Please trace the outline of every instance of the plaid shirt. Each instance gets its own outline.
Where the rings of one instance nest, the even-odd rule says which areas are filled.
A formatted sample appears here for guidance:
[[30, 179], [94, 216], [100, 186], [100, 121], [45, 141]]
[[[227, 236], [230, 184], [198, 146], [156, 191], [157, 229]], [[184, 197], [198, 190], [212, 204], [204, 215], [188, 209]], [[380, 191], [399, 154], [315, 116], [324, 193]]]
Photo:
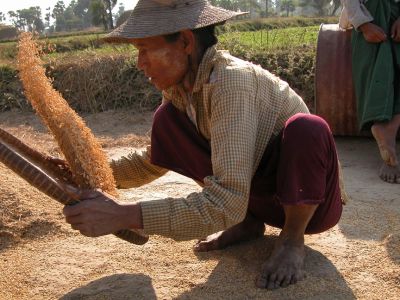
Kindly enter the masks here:
[[[189, 194], [186, 198], [170, 198], [140, 202], [142, 211], [144, 231], [149, 234], [157, 234], [167, 236], [177, 240], [184, 240], [204, 237], [209, 234], [231, 227], [244, 219], [247, 209], [251, 182], [266, 147], [271, 138], [279, 133], [289, 117], [299, 112], [308, 113], [308, 109], [302, 99], [283, 81], [260, 67], [234, 57], [227, 52], [217, 50], [212, 46], [206, 52], [199, 67], [193, 91], [189, 96], [179, 86], [163, 93], [163, 101], [171, 101], [179, 110], [187, 112], [201, 134], [209, 141], [211, 146], [213, 175], [205, 177], [202, 192]], [[137, 187], [153, 180], [164, 174], [167, 170], [149, 164], [148, 151], [142, 154], [134, 153], [111, 163], [117, 184], [121, 188]]]

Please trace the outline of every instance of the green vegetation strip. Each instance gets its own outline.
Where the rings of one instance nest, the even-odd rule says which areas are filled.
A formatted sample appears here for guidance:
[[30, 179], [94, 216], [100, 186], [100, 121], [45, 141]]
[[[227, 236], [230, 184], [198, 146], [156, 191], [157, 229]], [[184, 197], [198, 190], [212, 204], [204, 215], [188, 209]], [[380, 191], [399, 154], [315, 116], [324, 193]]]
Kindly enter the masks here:
[[319, 26], [310, 26], [308, 27], [302, 27], [254, 31], [242, 32], [233, 32], [225, 33], [219, 36], [219, 39], [222, 45], [228, 48], [239, 45], [252, 50], [267, 50], [279, 48], [288, 48], [303, 45], [315, 45], [319, 29]]
[[[102, 34], [91, 34], [59, 37], [38, 40], [43, 49], [43, 56], [49, 77], [54, 79], [54, 87], [61, 92], [74, 108], [80, 111], [93, 112], [116, 108], [137, 107], [144, 109], [152, 109], [158, 104], [161, 96], [148, 82], [141, 72], [137, 70], [135, 61], [136, 51], [132, 45], [116, 45], [103, 43], [101, 39]], [[311, 111], [313, 111], [314, 95], [314, 88], [315, 50], [320, 20], [298, 19], [292, 20], [287, 24], [280, 18], [275, 23], [271, 20], [250, 23], [238, 22], [225, 25], [224, 31], [219, 30], [219, 48], [229, 50], [233, 55], [260, 65], [289, 83], [305, 100]], [[0, 111], [12, 109], [30, 109], [24, 97], [22, 87], [15, 68], [15, 56], [17, 51], [15, 42], [0, 43]], [[302, 23], [301, 27], [286, 27], [295, 23]], [[242, 31], [246, 28], [251, 30]]]

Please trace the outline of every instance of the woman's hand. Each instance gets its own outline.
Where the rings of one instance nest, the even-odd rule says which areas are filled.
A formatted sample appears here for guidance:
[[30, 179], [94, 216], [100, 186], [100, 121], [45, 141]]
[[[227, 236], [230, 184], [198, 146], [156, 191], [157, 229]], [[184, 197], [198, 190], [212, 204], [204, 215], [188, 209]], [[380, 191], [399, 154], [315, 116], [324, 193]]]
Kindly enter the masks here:
[[396, 42], [400, 42], [400, 18], [398, 18], [393, 24], [391, 28], [391, 38]]
[[79, 197], [81, 201], [78, 204], [64, 207], [63, 212], [67, 223], [71, 224], [71, 228], [78, 231], [82, 234], [89, 237], [96, 237], [116, 232], [122, 229], [129, 229], [133, 228], [140, 229], [142, 228], [141, 211], [139, 204], [133, 204], [125, 205], [117, 203], [113, 197], [99, 190], [85, 190], [83, 191], [79, 191]]
[[387, 36], [384, 30], [380, 27], [372, 23], [365, 23], [360, 26], [359, 25], [359, 30], [362, 32], [364, 37], [367, 42], [372, 43], [380, 43], [386, 41], [387, 37]]
[[74, 183], [74, 177], [70, 169], [70, 168], [69, 164], [65, 160], [51, 156], [46, 156], [46, 160], [49, 164], [53, 166], [53, 169], [57, 170], [57, 174], [62, 177], [63, 180], [69, 183]]

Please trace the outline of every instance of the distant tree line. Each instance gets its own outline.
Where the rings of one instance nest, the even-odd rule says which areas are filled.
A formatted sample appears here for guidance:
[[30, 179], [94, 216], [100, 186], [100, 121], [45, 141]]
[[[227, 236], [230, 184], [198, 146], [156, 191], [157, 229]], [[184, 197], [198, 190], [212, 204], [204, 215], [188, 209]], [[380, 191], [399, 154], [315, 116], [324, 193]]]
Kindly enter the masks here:
[[[120, 3], [118, 11], [115, 15], [112, 11], [117, 4], [119, 0], [72, 0], [68, 6], [65, 5], [64, 1], [60, 0], [52, 7], [45, 8], [44, 20], [42, 14], [41, 8], [37, 6], [5, 13], [0, 11], [0, 24], [7, 19], [20, 31], [56, 32], [82, 30], [94, 26], [101, 26], [106, 30], [113, 29], [119, 17], [127, 18], [123, 4]], [[230, 10], [251, 12], [245, 18], [298, 15], [317, 16], [325, 16], [337, 14], [341, 4], [339, 0], [208, 0], [214, 5]]]
[[238, 11], [238, 10], [250, 12], [249, 18], [257, 14], [261, 17], [278, 16], [288, 16], [294, 14], [298, 15], [321, 16], [336, 15], [341, 4], [340, 0], [208, 0], [214, 5], [227, 9]]
[[4, 12], [0, 12], [0, 23], [8, 19], [16, 28], [22, 31], [36, 31], [40, 33], [46, 32], [57, 32], [83, 30], [93, 26], [103, 26], [105, 30], [114, 29], [114, 21], [125, 11], [123, 4], [119, 5], [118, 12], [114, 15], [112, 11], [117, 4], [118, 0], [72, 0], [68, 6], [65, 5], [64, 1], [60, 0], [52, 7], [45, 8], [44, 18], [42, 18], [42, 11], [40, 7], [36, 6], [14, 11], [7, 12], [7, 16]]

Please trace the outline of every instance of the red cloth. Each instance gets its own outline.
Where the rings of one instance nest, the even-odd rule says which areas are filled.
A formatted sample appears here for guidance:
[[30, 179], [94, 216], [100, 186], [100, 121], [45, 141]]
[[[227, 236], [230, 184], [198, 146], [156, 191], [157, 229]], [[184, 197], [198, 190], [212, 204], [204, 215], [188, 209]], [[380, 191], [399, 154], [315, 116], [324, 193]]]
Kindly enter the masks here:
[[[310, 204], [320, 204], [306, 228], [306, 233], [320, 233], [336, 225], [340, 218], [342, 211], [342, 204], [340, 195], [337, 154], [333, 137], [327, 123], [318, 116], [305, 114], [296, 114], [287, 121], [282, 132], [269, 143], [252, 181], [248, 209], [250, 213], [271, 226], [282, 228], [285, 220], [283, 205]], [[156, 165], [171, 170], [198, 181], [203, 182], [203, 178], [212, 174], [211, 151], [209, 143], [197, 130], [185, 113], [178, 110], [170, 102], [160, 106], [154, 115], [151, 140], [151, 162]]]

